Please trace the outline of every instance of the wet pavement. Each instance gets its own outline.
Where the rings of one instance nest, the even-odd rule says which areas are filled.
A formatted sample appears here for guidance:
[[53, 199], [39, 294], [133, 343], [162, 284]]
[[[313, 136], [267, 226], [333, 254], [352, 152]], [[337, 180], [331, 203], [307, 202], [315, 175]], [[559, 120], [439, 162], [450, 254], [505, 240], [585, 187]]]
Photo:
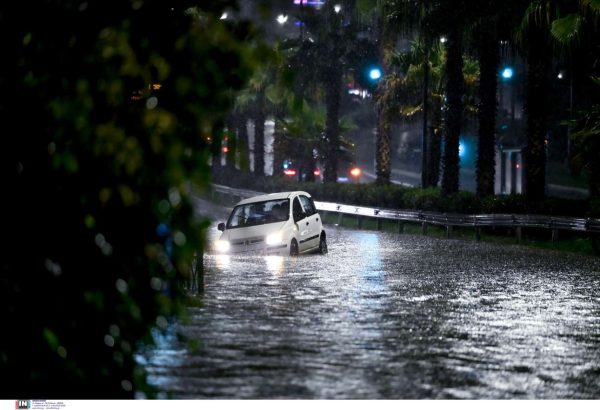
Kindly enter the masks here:
[[520, 247], [328, 227], [329, 254], [291, 257], [205, 256], [205, 289], [202, 306], [189, 308], [189, 318], [174, 327], [189, 340], [183, 341], [173, 335], [159, 338], [158, 346], [143, 360], [151, 384], [176, 398], [393, 399], [443, 398], [534, 399], [600, 398], [600, 259]]

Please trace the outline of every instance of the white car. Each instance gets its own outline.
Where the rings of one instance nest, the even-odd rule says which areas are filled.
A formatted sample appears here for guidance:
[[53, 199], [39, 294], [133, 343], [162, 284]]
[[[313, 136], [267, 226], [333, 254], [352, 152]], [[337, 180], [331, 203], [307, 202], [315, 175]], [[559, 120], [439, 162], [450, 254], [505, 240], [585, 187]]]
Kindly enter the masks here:
[[296, 191], [262, 195], [246, 199], [238, 203], [232, 211], [226, 223], [219, 223], [218, 228], [222, 233], [219, 239], [215, 243], [214, 249], [219, 253], [228, 254], [248, 253], [270, 255], [296, 255], [316, 251], [322, 254], [327, 253], [326, 233], [323, 229], [321, 218], [310, 195], [302, 191]]

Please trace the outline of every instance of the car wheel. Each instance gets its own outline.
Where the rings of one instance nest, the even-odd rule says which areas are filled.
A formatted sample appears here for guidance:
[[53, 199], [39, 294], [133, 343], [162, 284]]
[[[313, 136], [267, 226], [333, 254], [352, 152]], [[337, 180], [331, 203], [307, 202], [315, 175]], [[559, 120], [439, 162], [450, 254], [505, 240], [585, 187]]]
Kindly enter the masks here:
[[319, 253], [321, 253], [323, 255], [327, 254], [328, 252], [327, 244], [325, 235], [323, 234], [321, 234], [319, 246]]
[[297, 239], [292, 239], [290, 246], [290, 256], [298, 256], [299, 253], [298, 244], [296, 240]]

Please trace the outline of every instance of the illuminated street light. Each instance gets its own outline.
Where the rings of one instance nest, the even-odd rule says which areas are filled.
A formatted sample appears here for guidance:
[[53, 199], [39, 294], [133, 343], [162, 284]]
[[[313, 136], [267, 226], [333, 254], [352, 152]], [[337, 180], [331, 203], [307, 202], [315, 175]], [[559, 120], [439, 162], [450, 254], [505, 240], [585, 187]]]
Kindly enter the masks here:
[[226, 20], [228, 18], [228, 14], [225, 12], [221, 15], [220, 20]]
[[445, 36], [441, 36], [443, 37], [440, 37], [440, 41], [441, 43], [445, 43], [447, 42], [447, 38]]
[[514, 72], [512, 68], [510, 67], [505, 67], [502, 72], [501, 74], [503, 79], [508, 80], [512, 78], [514, 74]]
[[285, 24], [287, 21], [289, 16], [280, 14], [277, 18], [277, 22], [281, 25]]
[[353, 177], [357, 177], [361, 175], [361, 169], [357, 167], [355, 167], [351, 169], [350, 173]]
[[557, 77], [560, 81], [561, 80], [564, 78], [564, 74], [561, 70], [557, 75]]
[[373, 80], [377, 80], [381, 78], [382, 74], [381, 70], [378, 68], [372, 68], [369, 72], [369, 78]]
[[467, 153], [467, 149], [465, 144], [463, 141], [459, 141], [459, 157], [462, 158], [466, 157]]
[[340, 6], [342, 5], [337, 4], [335, 5], [334, 6], [334, 10], [337, 14], [338, 13], [340, 12], [342, 7]]

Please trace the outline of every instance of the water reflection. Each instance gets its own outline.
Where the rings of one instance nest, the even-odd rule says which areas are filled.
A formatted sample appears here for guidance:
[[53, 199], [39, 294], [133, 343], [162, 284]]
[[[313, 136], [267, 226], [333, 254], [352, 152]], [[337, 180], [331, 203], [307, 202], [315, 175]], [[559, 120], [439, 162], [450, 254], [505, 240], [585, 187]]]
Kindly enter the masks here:
[[227, 270], [230, 268], [231, 264], [231, 257], [230, 255], [222, 254], [217, 254], [219, 255], [214, 255], [214, 259], [216, 263], [216, 266], [218, 269]]
[[264, 257], [266, 262], [266, 266], [269, 272], [274, 273], [272, 274], [277, 275], [281, 273], [283, 269], [284, 263], [284, 257], [275, 255], [269, 255]]

